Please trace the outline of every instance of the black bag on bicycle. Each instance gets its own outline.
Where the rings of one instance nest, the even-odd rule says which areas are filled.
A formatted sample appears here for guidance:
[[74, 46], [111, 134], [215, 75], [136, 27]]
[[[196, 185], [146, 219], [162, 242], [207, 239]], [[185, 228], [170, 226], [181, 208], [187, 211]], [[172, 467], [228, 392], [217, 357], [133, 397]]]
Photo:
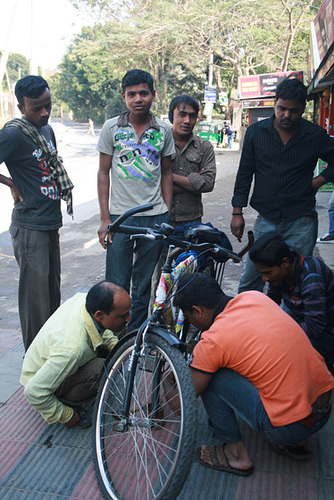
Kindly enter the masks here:
[[[210, 223], [201, 223], [191, 222], [184, 225], [177, 226], [174, 230], [173, 236], [178, 239], [186, 239], [192, 241], [197, 240], [198, 243], [202, 243], [206, 242], [215, 243], [229, 250], [233, 250], [232, 246], [229, 239], [225, 233], [221, 231], [216, 228]], [[209, 252], [208, 255], [214, 257], [214, 260], [218, 262], [226, 262], [228, 259], [228, 257], [221, 257], [223, 256], [217, 258], [216, 254]]]

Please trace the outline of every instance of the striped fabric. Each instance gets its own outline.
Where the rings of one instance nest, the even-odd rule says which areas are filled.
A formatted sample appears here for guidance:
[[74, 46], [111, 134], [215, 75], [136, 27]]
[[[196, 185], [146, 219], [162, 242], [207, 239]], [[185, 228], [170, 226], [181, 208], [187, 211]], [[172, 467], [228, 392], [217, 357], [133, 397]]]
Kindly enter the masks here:
[[25, 118], [20, 119], [14, 119], [8, 122], [4, 126], [4, 128], [9, 127], [15, 127], [19, 129], [33, 141], [44, 153], [51, 171], [51, 176], [57, 185], [62, 199], [67, 203], [67, 213], [73, 217], [73, 208], [72, 195], [71, 191], [74, 187], [63, 165], [63, 161], [55, 148], [50, 147], [40, 129]]
[[293, 287], [289, 288], [283, 283], [277, 288], [269, 287], [268, 295], [276, 301], [278, 298], [279, 288], [281, 296], [286, 306], [291, 310], [293, 317], [300, 325], [307, 334], [310, 339], [320, 339], [323, 331], [334, 335], [334, 276], [332, 271], [324, 262], [317, 258], [313, 257], [305, 257], [297, 254], [295, 268], [295, 282]]

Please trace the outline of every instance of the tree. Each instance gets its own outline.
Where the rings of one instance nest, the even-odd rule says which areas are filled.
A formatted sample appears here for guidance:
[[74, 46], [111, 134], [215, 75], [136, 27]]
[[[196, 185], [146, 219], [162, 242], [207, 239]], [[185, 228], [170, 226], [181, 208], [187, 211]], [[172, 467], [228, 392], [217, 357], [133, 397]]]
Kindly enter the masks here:
[[[106, 117], [107, 111], [112, 115], [118, 113], [122, 102], [121, 96], [115, 99], [115, 91], [119, 90], [120, 82], [117, 72], [104, 46], [106, 26], [98, 25], [94, 27], [85, 27], [69, 48], [60, 66], [60, 74], [54, 82], [56, 97], [68, 104], [73, 111], [75, 119], [85, 121], [91, 118], [98, 123], [102, 123]], [[115, 109], [111, 107], [112, 102]]]
[[287, 30], [288, 37], [282, 61], [281, 69], [283, 72], [287, 70], [292, 47], [293, 42], [296, 35], [301, 29], [302, 24], [306, 14], [310, 10], [314, 3], [320, 7], [322, 0], [320, 4], [314, 0], [309, 0], [305, 1], [303, 0], [295, 1], [285, 0], [281, 0], [286, 14], [288, 18]]
[[[77, 7], [93, 9], [96, 16], [100, 16], [99, 49], [96, 53], [104, 64], [112, 66], [114, 75], [120, 80], [126, 70], [137, 67], [148, 70], [153, 76], [156, 84], [157, 99], [153, 109], [157, 112], [166, 112], [169, 100], [177, 93], [190, 93], [199, 99], [203, 97], [204, 86], [207, 82], [209, 58], [213, 56], [215, 81], [219, 90], [229, 90], [237, 87], [237, 78], [242, 75], [292, 70], [306, 70], [309, 29], [309, 22], [314, 18], [322, 0], [229, 0], [223, 2], [211, 0], [120, 0], [113, 2], [106, 0], [71, 0]], [[87, 60], [96, 50], [93, 39], [90, 40], [93, 45], [85, 47]], [[72, 57], [78, 56], [78, 48], [72, 47]], [[97, 69], [93, 63], [90, 68], [93, 72], [99, 72], [99, 61]]]
[[[27, 59], [23, 55], [15, 53], [9, 53], [6, 69], [8, 77], [4, 78], [3, 85], [3, 89], [6, 93], [12, 90], [12, 86], [17, 82], [17, 80], [29, 74], [29, 63]], [[1, 51], [0, 56], [1, 58]]]

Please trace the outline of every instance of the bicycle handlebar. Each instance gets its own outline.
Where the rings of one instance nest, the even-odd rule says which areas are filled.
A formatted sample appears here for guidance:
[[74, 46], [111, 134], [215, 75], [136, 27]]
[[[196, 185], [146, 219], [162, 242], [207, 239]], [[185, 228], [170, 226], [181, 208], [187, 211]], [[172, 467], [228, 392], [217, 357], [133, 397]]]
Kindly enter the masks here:
[[209, 250], [218, 256], [220, 255], [227, 259], [231, 259], [235, 262], [241, 262], [244, 254], [252, 247], [254, 241], [253, 232], [248, 230], [248, 241], [245, 247], [240, 252], [236, 253], [215, 243], [203, 242], [205, 243], [192, 243], [187, 240], [180, 240], [165, 232], [162, 232], [160, 228], [154, 229], [141, 227], [121, 225], [127, 218], [138, 213], [144, 212], [152, 209], [154, 205], [150, 204], [140, 206], [130, 209], [120, 216], [111, 224], [108, 227], [110, 233], [119, 233], [128, 234], [133, 236], [158, 240], [163, 240], [169, 244], [187, 250], [191, 250], [199, 252]]
[[131, 226], [121, 225], [115, 228], [113, 224], [109, 224], [109, 232], [112, 233], [120, 233], [132, 235], [144, 235], [151, 234], [152, 230], [148, 228], [142, 227]]
[[[114, 232], [123, 232], [116, 229], [122, 224], [123, 220], [124, 221], [131, 216], [135, 215], [135, 214], [148, 211], [153, 209], [153, 205], [152, 203], [148, 203], [148, 204], [136, 207], [133, 208], [128, 210], [116, 219], [113, 223], [108, 226], [109, 228], [109, 232], [113, 233]], [[139, 233], [143, 233], [143, 228], [139, 228]], [[126, 233], [129, 234], [137, 234], [135, 233]], [[132, 227], [130, 226], [122, 226], [125, 227]]]

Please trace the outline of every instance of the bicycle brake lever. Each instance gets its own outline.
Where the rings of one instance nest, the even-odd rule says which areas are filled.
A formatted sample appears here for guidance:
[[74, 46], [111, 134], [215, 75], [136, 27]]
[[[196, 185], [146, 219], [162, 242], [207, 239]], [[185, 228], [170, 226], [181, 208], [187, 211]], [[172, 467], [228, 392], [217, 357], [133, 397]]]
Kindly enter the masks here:
[[156, 240], [157, 238], [152, 234], [145, 234], [147, 235], [139, 234], [135, 234], [130, 236], [130, 240], [137, 239], [143, 239]]
[[135, 239], [146, 239], [153, 240], [153, 241], [166, 239], [166, 237], [164, 235], [156, 233], [149, 233], [145, 234], [134, 234], [130, 236], [130, 240]]

